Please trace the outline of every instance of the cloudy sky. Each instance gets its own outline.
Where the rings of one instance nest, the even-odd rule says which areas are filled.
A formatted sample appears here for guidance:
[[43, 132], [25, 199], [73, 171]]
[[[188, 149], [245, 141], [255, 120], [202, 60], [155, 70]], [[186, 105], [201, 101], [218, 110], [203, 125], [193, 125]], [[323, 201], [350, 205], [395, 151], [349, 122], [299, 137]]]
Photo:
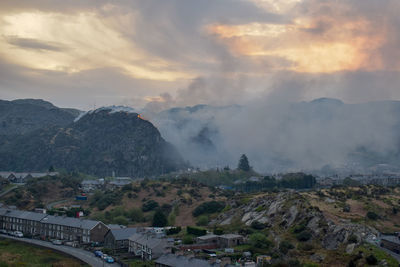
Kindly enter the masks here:
[[260, 98], [281, 99], [292, 101], [309, 100], [320, 97], [334, 97], [350, 103], [389, 99], [400, 100], [400, 15], [400, 1], [396, 0], [147, 0], [116, 0], [112, 1], [60, 0], [1, 0], [0, 5], [0, 99], [41, 98], [51, 101], [57, 105], [87, 109], [97, 106], [116, 104], [137, 107], [146, 106], [161, 109], [176, 105], [192, 105], [202, 103], [217, 105], [240, 103]]

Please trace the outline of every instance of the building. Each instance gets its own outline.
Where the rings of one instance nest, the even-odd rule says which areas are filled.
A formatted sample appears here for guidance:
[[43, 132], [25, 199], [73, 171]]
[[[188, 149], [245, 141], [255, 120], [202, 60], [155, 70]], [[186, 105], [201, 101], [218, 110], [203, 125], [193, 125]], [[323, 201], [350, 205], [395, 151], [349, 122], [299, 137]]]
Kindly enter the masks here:
[[122, 228], [118, 229], [110, 229], [105, 236], [104, 241], [104, 246], [111, 249], [121, 251], [128, 251], [129, 245], [129, 237], [137, 233], [137, 228]]
[[244, 237], [240, 235], [236, 234], [226, 234], [219, 236], [219, 243], [220, 247], [225, 248], [230, 248], [244, 243]]
[[81, 243], [99, 242], [103, 242], [105, 236], [109, 229], [106, 225], [99, 221], [90, 220], [75, 218], [60, 216], [53, 216], [49, 215], [41, 220], [42, 226], [41, 236], [52, 239], [56, 239], [72, 241], [77, 241]]
[[396, 236], [397, 235], [388, 235], [386, 236], [382, 236], [381, 238], [381, 242], [380, 246], [390, 250], [398, 254], [400, 254], [400, 235]]
[[195, 258], [189, 258], [184, 256], [172, 254], [165, 254], [160, 257], [156, 260], [155, 261], [155, 266], [158, 267], [188, 267], [186, 266], [193, 267], [209, 267], [214, 266], [209, 263], [205, 260], [203, 260]]
[[150, 234], [143, 234], [137, 233], [129, 238], [129, 247], [128, 251], [136, 256], [141, 257], [142, 260], [151, 260], [156, 259], [162, 255], [170, 252], [172, 245], [168, 243], [166, 239], [157, 238]]
[[81, 183], [82, 190], [85, 192], [90, 192], [103, 187], [105, 182], [104, 179], [98, 179], [96, 180], [83, 180]]
[[42, 227], [41, 220], [47, 216], [47, 214], [16, 210], [14, 209], [0, 209], [0, 224], [1, 228], [10, 231], [21, 231], [26, 235], [35, 236], [39, 236], [41, 232]]
[[199, 244], [214, 244], [218, 246], [216, 247], [223, 248], [230, 248], [244, 243], [244, 237], [240, 235], [234, 234], [226, 234], [218, 236], [219, 235], [210, 234], [208, 235], [201, 236], [196, 238], [196, 243]]
[[11, 182], [14, 183], [25, 183], [28, 179], [45, 177], [46, 176], [54, 176], [58, 175], [58, 172], [37, 173], [27, 173], [9, 172], [0, 172], [0, 177], [7, 179]]
[[217, 235], [211, 234], [207, 234], [209, 235], [200, 236], [196, 238], [196, 243], [199, 244], [219, 244], [219, 236]]
[[109, 231], [108, 227], [99, 221], [87, 220], [76, 218], [48, 215], [44, 213], [39, 213], [27, 211], [22, 211], [14, 209], [4, 208], [0, 208], [0, 225], [2, 229], [13, 231], [20, 231], [25, 235], [35, 236], [43, 238], [64, 240], [69, 241], [77, 241], [80, 243], [99, 242], [103, 242], [105, 234]]

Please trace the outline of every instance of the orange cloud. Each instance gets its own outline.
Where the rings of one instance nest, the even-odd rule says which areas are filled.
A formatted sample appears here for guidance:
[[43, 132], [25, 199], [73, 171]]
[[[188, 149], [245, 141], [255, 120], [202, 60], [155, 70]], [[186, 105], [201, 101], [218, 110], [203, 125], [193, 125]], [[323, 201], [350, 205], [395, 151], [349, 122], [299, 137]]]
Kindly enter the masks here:
[[382, 45], [385, 39], [384, 31], [378, 33], [370, 34], [368, 21], [362, 20], [339, 23], [335, 20], [327, 18], [316, 18], [312, 19], [303, 18], [295, 20], [293, 24], [269, 24], [255, 23], [240, 25], [208, 25], [207, 31], [218, 38], [229, 47], [234, 54], [251, 57], [264, 56], [270, 56], [281, 57], [293, 63], [288, 66], [280, 66], [281, 69], [287, 69], [299, 72], [322, 73], [363, 69], [374, 70], [382, 68], [382, 64], [379, 59], [374, 56], [374, 51]]

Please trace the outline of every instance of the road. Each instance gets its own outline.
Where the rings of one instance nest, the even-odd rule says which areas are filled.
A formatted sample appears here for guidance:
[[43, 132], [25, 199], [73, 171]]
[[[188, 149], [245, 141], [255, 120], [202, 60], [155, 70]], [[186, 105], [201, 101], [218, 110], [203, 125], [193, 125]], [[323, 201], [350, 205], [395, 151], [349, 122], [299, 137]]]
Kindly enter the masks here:
[[61, 245], [53, 245], [52, 243], [45, 241], [33, 239], [23, 238], [18, 238], [6, 235], [0, 234], [0, 237], [8, 238], [27, 243], [43, 247], [51, 248], [52, 249], [57, 250], [81, 260], [94, 267], [116, 267], [120, 265], [116, 263], [110, 264], [104, 262], [101, 258], [95, 257], [93, 253], [82, 249]]
[[46, 205], [46, 209], [51, 210], [55, 204], [56, 205], [66, 202], [68, 200], [60, 200], [58, 201], [57, 201], [50, 203]]
[[380, 242], [379, 240], [375, 240], [369, 239], [367, 237], [366, 241], [371, 244], [375, 246], [381, 250], [387, 253], [397, 260], [400, 264], [400, 254], [397, 254], [392, 251], [380, 246]]
[[0, 197], [4, 196], [5, 195], [15, 189], [20, 185], [23, 185], [21, 184], [13, 184], [14, 186], [0, 193]]

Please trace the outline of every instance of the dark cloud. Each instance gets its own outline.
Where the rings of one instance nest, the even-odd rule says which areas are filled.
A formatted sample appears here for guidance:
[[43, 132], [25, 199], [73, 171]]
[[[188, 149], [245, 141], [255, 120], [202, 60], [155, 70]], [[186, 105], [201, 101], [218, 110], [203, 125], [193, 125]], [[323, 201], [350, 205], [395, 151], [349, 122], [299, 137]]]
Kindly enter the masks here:
[[9, 44], [10, 44], [21, 47], [22, 48], [33, 49], [42, 50], [57, 51], [61, 51], [65, 49], [61, 46], [61, 45], [53, 43], [47, 43], [40, 40], [29, 38], [20, 38], [10, 36], [6, 38]]

